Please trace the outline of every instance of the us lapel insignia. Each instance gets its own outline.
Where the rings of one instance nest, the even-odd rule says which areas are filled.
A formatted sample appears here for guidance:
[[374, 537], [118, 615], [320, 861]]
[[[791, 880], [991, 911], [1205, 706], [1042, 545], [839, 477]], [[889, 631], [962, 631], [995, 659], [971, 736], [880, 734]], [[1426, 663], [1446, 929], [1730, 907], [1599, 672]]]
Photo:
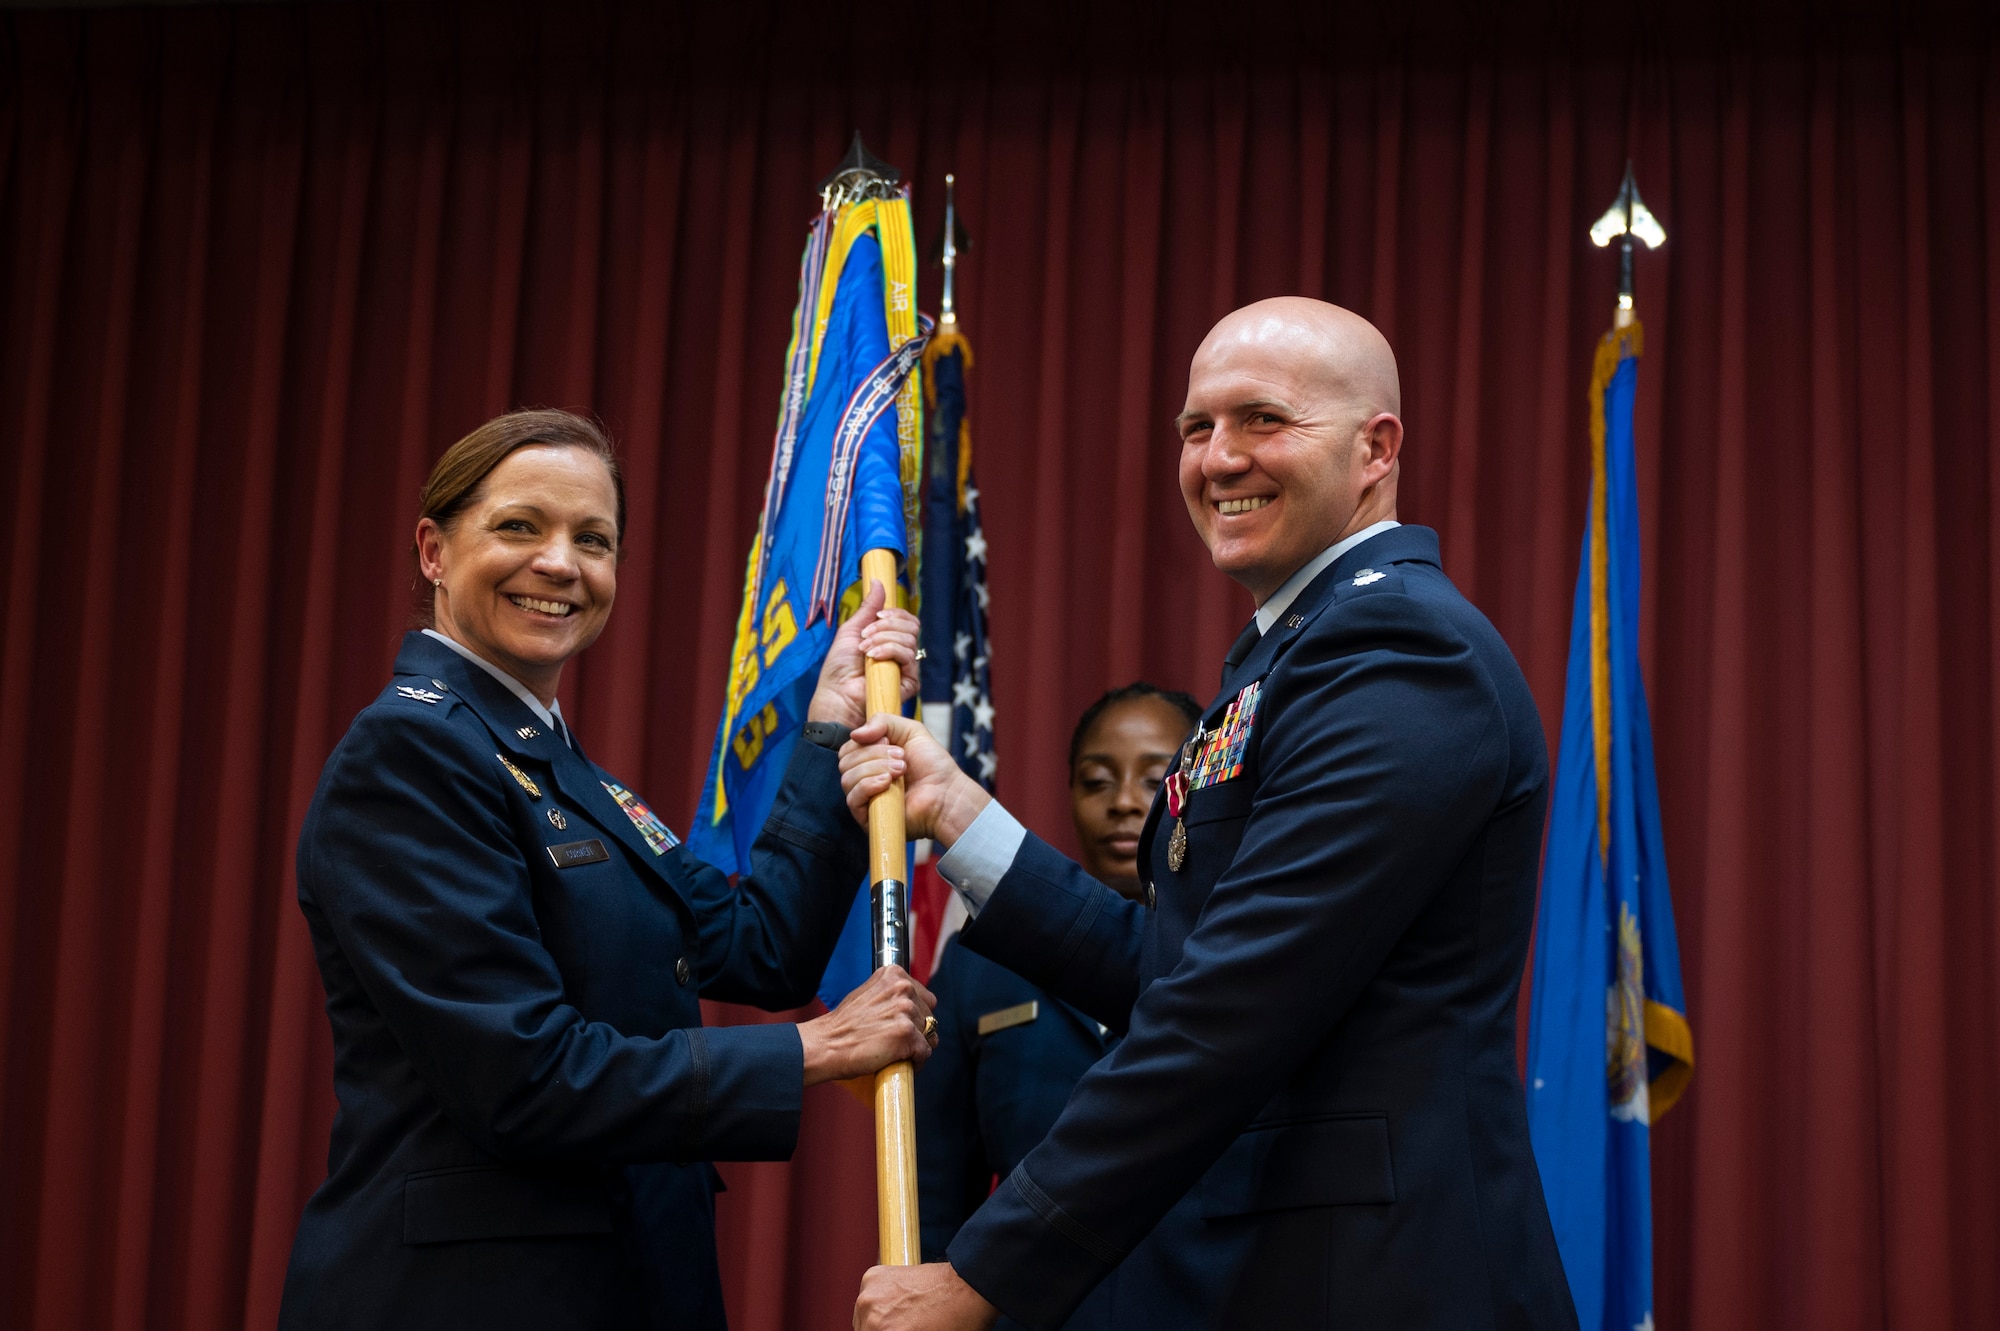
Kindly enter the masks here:
[[1304, 618], [1301, 614], [1293, 613], [1286, 618], [1285, 623], [1287, 627], [1295, 629], [1300, 627], [1305, 623]]
[[542, 792], [532, 778], [502, 755], [496, 753], [496, 757], [532, 799], [539, 800]]
[[538, 737], [540, 733], [534, 726], [523, 726], [518, 728], [515, 733], [522, 739], [532, 739]]
[[558, 831], [565, 830], [567, 826], [567, 819], [560, 809], [552, 808], [547, 811], [547, 819]]
[[433, 705], [442, 700], [442, 695], [423, 688], [408, 686], [397, 686], [397, 693], [407, 698], [425, 703], [429, 705]]
[[601, 781], [601, 785], [626, 814], [653, 853], [659, 856], [679, 844], [678, 839], [652, 811], [631, 792], [618, 783]]
[[1352, 585], [1357, 587], [1369, 585], [1386, 577], [1384, 573], [1371, 569], [1363, 569], [1353, 580]]

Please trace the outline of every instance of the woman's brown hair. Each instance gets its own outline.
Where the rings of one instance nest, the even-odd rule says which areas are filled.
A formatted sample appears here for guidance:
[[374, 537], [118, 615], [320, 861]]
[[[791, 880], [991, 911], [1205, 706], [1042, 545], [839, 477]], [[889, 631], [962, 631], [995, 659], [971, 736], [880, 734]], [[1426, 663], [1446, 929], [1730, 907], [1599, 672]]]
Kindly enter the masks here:
[[[420, 517], [434, 521], [441, 531], [449, 533], [464, 510], [475, 500], [486, 477], [512, 452], [530, 445], [573, 447], [589, 452], [605, 465], [615, 489], [618, 557], [623, 557], [626, 513], [626, 498], [619, 464], [611, 441], [597, 423], [577, 413], [548, 408], [531, 408], [510, 412], [489, 420], [451, 445], [435, 464], [420, 497]], [[428, 589], [433, 594], [422, 615], [427, 624], [431, 621], [436, 590]]]

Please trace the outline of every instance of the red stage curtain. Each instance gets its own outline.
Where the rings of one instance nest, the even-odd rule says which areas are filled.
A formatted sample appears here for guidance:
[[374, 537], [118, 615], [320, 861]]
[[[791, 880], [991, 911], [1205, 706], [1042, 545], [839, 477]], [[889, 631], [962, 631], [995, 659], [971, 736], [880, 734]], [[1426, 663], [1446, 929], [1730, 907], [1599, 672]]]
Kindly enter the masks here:
[[[1687, 1100], [1657, 1131], [1659, 1326], [1931, 1329], [1985, 1323], [2000, 1304], [2000, 918], [1994, 741], [2000, 722], [2000, 468], [2000, 56], [1990, 18], [1810, 5], [1766, 17], [1708, 4], [1647, 20], [1575, 19], [1568, 4], [1497, 29], [1474, 8], [1340, 27], [1325, 5], [1063, 7], [1032, 22], [1011, 5], [788, 16], [755, 1], [727, 11], [430, 4], [11, 12], [0, 28], [0, 506], [6, 518], [0, 714], [0, 1324], [34, 1328], [270, 1326], [297, 1212], [322, 1173], [331, 1102], [322, 997], [292, 893], [292, 840], [326, 752], [380, 683], [411, 606], [413, 501], [430, 460], [469, 426], [518, 403], [594, 408], [624, 443], [633, 494], [621, 610], [564, 690], [587, 745], [665, 811], [691, 812], [715, 721], [813, 188], [856, 129], [917, 182], [921, 235], [936, 233], [944, 171], [957, 170], [970, 234], [960, 301], [977, 354], [971, 406], [990, 541], [1002, 791], [1033, 826], [1064, 835], [1063, 752], [1072, 717], [1100, 690], [1140, 675], [1205, 694], [1249, 601], [1210, 569], [1181, 512], [1171, 429], [1191, 348], [1219, 313], [1268, 293], [1322, 294], [1375, 318], [1401, 353], [1409, 431], [1403, 516], [1441, 530], [1448, 569], [1512, 642], [1555, 726], [1584, 503], [1586, 369], [1610, 305], [1614, 263], [1582, 238], [1630, 158], [1672, 240], [1639, 263], [1647, 666], [1698, 1070]], [[821, 1092], [794, 1163], [731, 1168], [721, 1221], [736, 1326], [838, 1326], [872, 1246], [871, 1144], [861, 1107]]]

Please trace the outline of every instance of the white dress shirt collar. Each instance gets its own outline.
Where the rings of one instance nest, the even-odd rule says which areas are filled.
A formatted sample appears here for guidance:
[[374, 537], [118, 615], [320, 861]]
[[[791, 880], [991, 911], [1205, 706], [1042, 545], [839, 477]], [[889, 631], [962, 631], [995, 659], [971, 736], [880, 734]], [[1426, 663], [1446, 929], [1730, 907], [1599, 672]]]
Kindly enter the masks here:
[[422, 631], [485, 671], [519, 697], [552, 732], [562, 737], [566, 744], [571, 744], [566, 724], [562, 720], [559, 699], [550, 707], [545, 707], [526, 686], [503, 670], [484, 659], [462, 644], [433, 629], [427, 628]]
[[1267, 632], [1302, 591], [1322, 572], [1350, 550], [1380, 533], [1401, 525], [1396, 520], [1384, 520], [1358, 531], [1332, 545], [1297, 570], [1256, 612], [1255, 618], [1261, 634]]

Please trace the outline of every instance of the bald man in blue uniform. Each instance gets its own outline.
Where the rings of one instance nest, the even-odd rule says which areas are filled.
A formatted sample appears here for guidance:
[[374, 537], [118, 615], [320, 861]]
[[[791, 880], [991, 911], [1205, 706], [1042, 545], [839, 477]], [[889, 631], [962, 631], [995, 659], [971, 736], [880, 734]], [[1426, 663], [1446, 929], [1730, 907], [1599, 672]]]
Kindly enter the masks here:
[[1150, 814], [1140, 849], [1148, 900], [1125, 902], [1022, 828], [916, 727], [882, 716], [857, 731], [841, 762], [851, 805], [905, 776], [911, 831], [949, 847], [939, 866], [974, 914], [963, 941], [1127, 1035], [1085, 1079], [1052, 1130], [959, 1232], [942, 1263], [867, 1273], [855, 1325], [875, 1331], [990, 1326], [1000, 1312], [1036, 1331], [1048, 1331], [1115, 1267], [1121, 1292], [1148, 1295], [1131, 1326], [1565, 1331], [1577, 1325], [1531, 1152], [1514, 1051], [1514, 1006], [1530, 935], [1548, 774], [1541, 720], [1506, 643], [1444, 576], [1435, 534], [1395, 521], [1403, 429], [1394, 354], [1366, 320], [1323, 302], [1283, 297], [1226, 316], [1196, 352], [1180, 426], [1182, 497], [1217, 567], [1251, 590], [1259, 609], [1225, 659], [1221, 688]]

